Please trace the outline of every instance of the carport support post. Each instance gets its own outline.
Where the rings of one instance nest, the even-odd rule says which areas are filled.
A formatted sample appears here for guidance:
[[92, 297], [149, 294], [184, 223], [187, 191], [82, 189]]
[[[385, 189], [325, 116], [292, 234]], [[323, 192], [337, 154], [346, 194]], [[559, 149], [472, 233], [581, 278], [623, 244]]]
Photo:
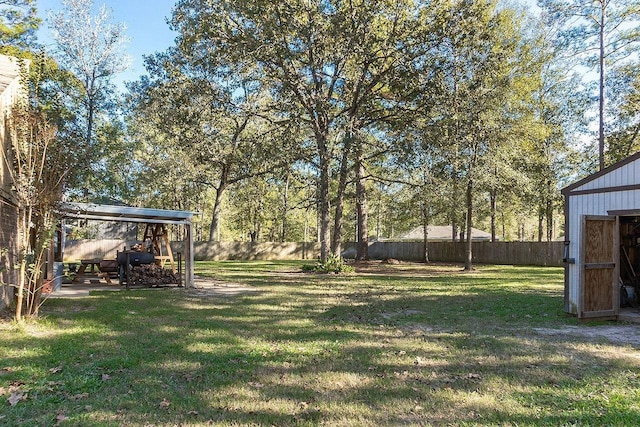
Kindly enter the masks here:
[[190, 221], [185, 224], [186, 232], [186, 237], [187, 241], [185, 247], [185, 283], [185, 287], [188, 288], [194, 287], [194, 248], [192, 230], [192, 225]]

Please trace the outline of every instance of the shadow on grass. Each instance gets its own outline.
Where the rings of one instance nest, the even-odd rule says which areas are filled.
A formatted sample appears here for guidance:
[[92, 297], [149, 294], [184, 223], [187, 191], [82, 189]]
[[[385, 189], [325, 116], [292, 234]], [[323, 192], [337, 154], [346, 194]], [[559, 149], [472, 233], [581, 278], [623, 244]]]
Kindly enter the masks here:
[[637, 417], [635, 378], [628, 375], [638, 364], [575, 340], [550, 339], [529, 333], [533, 326], [554, 327], [574, 321], [563, 316], [558, 274], [536, 274], [537, 269], [487, 270], [475, 275], [425, 278], [374, 276], [352, 277], [289, 275], [279, 279], [263, 274], [264, 265], [253, 275], [235, 265], [222, 277], [251, 283], [263, 293], [199, 300], [175, 290], [102, 293], [85, 299], [52, 301], [45, 307], [46, 319], [23, 332], [3, 333], [0, 345], [0, 385], [5, 397], [20, 391], [29, 397], [3, 409], [0, 422], [9, 425], [60, 425], [237, 424], [273, 425], [358, 424], [491, 424], [508, 422], [517, 425], [622, 424]]

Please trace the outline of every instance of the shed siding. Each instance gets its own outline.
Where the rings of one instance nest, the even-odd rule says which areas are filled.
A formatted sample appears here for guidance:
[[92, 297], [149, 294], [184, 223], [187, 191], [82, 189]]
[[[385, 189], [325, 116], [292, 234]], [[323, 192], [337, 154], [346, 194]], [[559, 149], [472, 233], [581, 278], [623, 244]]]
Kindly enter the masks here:
[[640, 178], [636, 169], [640, 168], [640, 159], [638, 159], [595, 179], [588, 182], [572, 190], [575, 191], [581, 191], [612, 187], [640, 183]]
[[[640, 190], [632, 190], [630, 191], [620, 191], [601, 193], [570, 195], [568, 203], [569, 215], [569, 258], [574, 258], [577, 263], [568, 265], [568, 289], [569, 309], [572, 314], [577, 314], [577, 307], [579, 299], [579, 277], [584, 261], [580, 259], [581, 232], [580, 227], [582, 215], [608, 215], [608, 211], [617, 210], [640, 210]], [[607, 175], [600, 178], [609, 178], [599, 180], [601, 185], [595, 188], [633, 184], [635, 176], [635, 170], [629, 169], [617, 179], [629, 179], [629, 181], [615, 181]], [[584, 189], [580, 186], [579, 190]]]

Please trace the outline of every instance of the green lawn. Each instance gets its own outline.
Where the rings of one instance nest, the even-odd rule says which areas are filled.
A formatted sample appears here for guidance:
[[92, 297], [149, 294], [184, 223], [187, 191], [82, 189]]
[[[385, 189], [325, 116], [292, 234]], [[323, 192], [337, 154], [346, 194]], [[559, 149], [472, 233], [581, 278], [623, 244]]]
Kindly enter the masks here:
[[223, 296], [194, 294], [183, 289], [139, 290], [95, 293], [86, 298], [47, 300], [40, 320], [23, 325], [0, 322], [0, 425], [15, 426], [278, 425], [580, 425], [637, 425], [640, 418], [640, 346], [587, 337], [586, 333], [613, 326], [625, 332], [629, 325], [583, 325], [563, 313], [562, 269], [481, 265], [474, 273], [463, 273], [458, 265], [375, 265], [352, 275], [321, 275], [300, 273], [301, 262], [214, 262], [197, 264], [195, 273], [251, 286], [252, 292]]

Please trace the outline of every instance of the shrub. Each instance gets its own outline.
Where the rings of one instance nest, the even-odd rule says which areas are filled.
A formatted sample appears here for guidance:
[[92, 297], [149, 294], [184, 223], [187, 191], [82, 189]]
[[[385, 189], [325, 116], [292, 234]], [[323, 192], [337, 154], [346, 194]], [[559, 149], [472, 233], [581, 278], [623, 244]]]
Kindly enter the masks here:
[[306, 272], [329, 273], [333, 273], [337, 274], [342, 273], [350, 273], [354, 272], [353, 267], [345, 263], [344, 259], [338, 255], [334, 254], [330, 254], [327, 258], [324, 263], [319, 261], [319, 262], [313, 265], [306, 264], [302, 266], [302, 270]]

